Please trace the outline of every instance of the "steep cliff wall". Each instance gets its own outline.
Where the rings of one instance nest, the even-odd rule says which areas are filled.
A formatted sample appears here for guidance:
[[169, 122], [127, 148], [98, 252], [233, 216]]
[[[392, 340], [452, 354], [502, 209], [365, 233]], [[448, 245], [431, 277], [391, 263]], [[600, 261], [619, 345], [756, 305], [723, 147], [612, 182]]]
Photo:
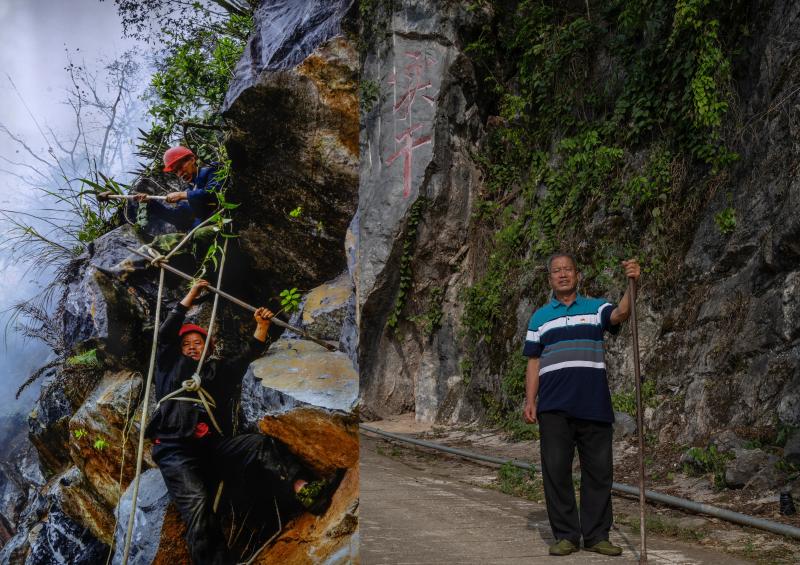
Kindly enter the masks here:
[[[797, 306], [798, 263], [797, 100], [797, 5], [790, 2], [735, 3], [724, 8], [714, 3], [660, 2], [647, 8], [641, 3], [434, 2], [405, 0], [365, 3], [363, 87], [371, 95], [363, 112], [357, 285], [362, 393], [366, 413], [379, 416], [411, 410], [424, 421], [465, 421], [492, 416], [515, 427], [523, 396], [524, 362], [520, 355], [524, 327], [532, 310], [547, 298], [543, 261], [556, 248], [575, 252], [582, 264], [585, 292], [618, 300], [625, 286], [619, 260], [637, 254], [645, 266], [640, 303], [643, 369], [652, 386], [648, 425], [664, 442], [703, 442], [724, 428], [778, 430], [800, 425], [800, 357]], [[622, 394], [632, 389], [628, 331], [610, 343], [608, 357], [613, 392]]]
[[[254, 12], [255, 28], [226, 98], [226, 145], [232, 162], [227, 201], [241, 204], [232, 216], [239, 238], [231, 241], [222, 288], [251, 303], [280, 310], [279, 290], [296, 286], [305, 297], [293, 322], [342, 349], [334, 353], [273, 329], [273, 345], [244, 378], [240, 430], [268, 433], [281, 440], [312, 469], [327, 477], [341, 470], [344, 477], [326, 514], [276, 517], [272, 499], [266, 500], [257, 484], [226, 485], [220, 511], [234, 548], [247, 558], [282, 525], [283, 531], [255, 562], [271, 562], [276, 551], [284, 562], [345, 562], [357, 555], [358, 447], [354, 412], [358, 384], [347, 328], [352, 327], [353, 284], [347, 270], [346, 237], [357, 199], [357, 58], [352, 39], [342, 33], [352, 15], [351, 1], [290, 3], [267, 0]], [[142, 403], [156, 400], [142, 398], [155, 308], [157, 271], [129, 252], [145, 243], [137, 229], [125, 224], [98, 239], [71, 267], [61, 295], [55, 332], [71, 361], [49, 371], [43, 392], [29, 418], [29, 444], [17, 451], [15, 464], [0, 475], [3, 496], [0, 562], [91, 564], [120, 561], [126, 525], [132, 509], [131, 494]], [[130, 563], [188, 563], [183, 526], [146, 447]], [[218, 316], [217, 355], [234, 355], [253, 327], [250, 314], [222, 301]], [[173, 305], [185, 291], [185, 282], [168, 275], [164, 309]], [[189, 320], [208, 324], [210, 300], [189, 310]], [[316, 443], [337, 442], [337, 451], [306, 445], [311, 436]], [[179, 258], [175, 266], [192, 272], [196, 266], [190, 258]], [[286, 378], [287, 362], [297, 379]], [[21, 496], [27, 504], [19, 504], [10, 496]]]

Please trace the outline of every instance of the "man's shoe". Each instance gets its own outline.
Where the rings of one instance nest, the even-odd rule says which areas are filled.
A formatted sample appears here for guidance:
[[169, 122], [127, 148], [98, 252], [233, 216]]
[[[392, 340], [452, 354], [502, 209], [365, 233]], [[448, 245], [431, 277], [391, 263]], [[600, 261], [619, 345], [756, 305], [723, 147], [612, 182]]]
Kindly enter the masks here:
[[315, 515], [321, 515], [325, 513], [330, 505], [334, 493], [340, 484], [347, 469], [338, 469], [332, 478], [324, 480], [320, 480], [308, 483], [295, 495], [297, 499], [307, 511]]
[[607, 540], [603, 540], [593, 545], [583, 548], [587, 551], [595, 552], [603, 555], [610, 556], [619, 556], [622, 552], [622, 547], [614, 545]]
[[549, 547], [549, 554], [556, 556], [565, 556], [579, 551], [578, 547], [570, 541], [566, 539], [561, 539], [554, 544]]

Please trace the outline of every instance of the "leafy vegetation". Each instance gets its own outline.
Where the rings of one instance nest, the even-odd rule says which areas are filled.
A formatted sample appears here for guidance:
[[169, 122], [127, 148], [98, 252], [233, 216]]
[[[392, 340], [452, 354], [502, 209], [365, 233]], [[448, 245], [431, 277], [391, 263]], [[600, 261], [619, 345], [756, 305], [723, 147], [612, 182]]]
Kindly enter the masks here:
[[695, 447], [690, 448], [687, 453], [692, 463], [684, 463], [684, 473], [695, 476], [711, 472], [714, 489], [721, 490], [726, 486], [725, 475], [725, 463], [733, 458], [733, 454], [726, 452], [719, 452], [715, 446], [711, 445], [705, 448]]
[[301, 296], [296, 287], [291, 289], [285, 289], [280, 292], [281, 304], [282, 310], [288, 313], [292, 313], [298, 309]]
[[97, 357], [97, 349], [92, 349], [85, 352], [68, 358], [66, 364], [73, 367], [99, 367], [100, 363]]
[[395, 300], [394, 307], [387, 321], [387, 326], [393, 330], [398, 326], [411, 289], [412, 281], [411, 262], [416, 245], [417, 229], [423, 211], [427, 203], [425, 198], [419, 197], [411, 207], [408, 217], [399, 269], [399, 288]]
[[726, 235], [732, 233], [736, 226], [736, 221], [735, 210], [729, 206], [715, 215], [714, 220], [719, 232]]
[[380, 86], [375, 80], [362, 80], [359, 85], [359, 102], [362, 115], [363, 114], [369, 114], [380, 96]]
[[544, 493], [542, 480], [533, 469], [525, 470], [517, 467], [509, 463], [505, 463], [498, 471], [497, 485], [500, 491], [507, 494], [524, 498], [533, 501], [541, 503], [544, 499]]
[[[476, 344], [500, 341], [521, 349], [520, 337], [515, 335], [515, 310], [522, 298], [541, 304], [548, 293], [543, 263], [548, 255], [560, 249], [577, 252], [586, 294], [604, 295], [619, 284], [622, 259], [638, 256], [650, 285], [666, 285], [676, 272], [668, 266], [687, 243], [681, 236], [688, 219], [684, 211], [701, 205], [709, 192], [725, 182], [725, 170], [737, 157], [725, 144], [725, 121], [731, 102], [731, 59], [745, 19], [746, 3], [709, 0], [607, 0], [592, 6], [591, 18], [582, 5], [522, 0], [510, 11], [505, 3], [488, 0], [472, 4], [475, 11], [492, 4], [494, 15], [467, 49], [479, 68], [483, 85], [497, 102], [498, 126], [491, 130], [486, 149], [474, 157], [484, 172], [484, 185], [474, 218], [474, 229], [486, 239], [483, 275], [463, 292], [467, 355], [477, 355]], [[502, 398], [490, 402], [489, 410], [516, 423], [524, 396], [524, 366], [502, 348], [489, 347], [493, 366], [500, 367]], [[690, 165], [701, 177], [686, 179]], [[725, 217], [724, 228], [731, 229], [731, 218]]]
[[444, 290], [440, 287], [435, 287], [430, 290], [428, 298], [428, 308], [424, 313], [416, 316], [409, 317], [409, 320], [419, 325], [424, 335], [430, 338], [441, 326], [441, 322], [443, 315], [442, 302], [444, 298]]
[[[624, 391], [613, 393], [611, 399], [614, 412], [623, 412], [633, 416], [636, 416], [636, 399], [635, 390]], [[646, 380], [641, 386], [642, 403], [644, 407], [650, 407], [655, 408], [659, 405], [656, 397], [655, 384], [653, 380]]]

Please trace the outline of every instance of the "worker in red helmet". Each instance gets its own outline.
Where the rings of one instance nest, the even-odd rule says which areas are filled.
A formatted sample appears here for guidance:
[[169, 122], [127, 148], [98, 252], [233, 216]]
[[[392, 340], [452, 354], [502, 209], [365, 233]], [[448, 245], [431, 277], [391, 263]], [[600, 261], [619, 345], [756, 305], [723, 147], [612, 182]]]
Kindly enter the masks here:
[[312, 481], [315, 477], [278, 440], [260, 433], [235, 434], [234, 419], [240, 387], [248, 365], [263, 352], [272, 314], [267, 308], [260, 308], [255, 311], [256, 330], [241, 354], [228, 359], [210, 358], [210, 350], [200, 372], [202, 388], [213, 398], [212, 419], [196, 392], [183, 391], [178, 397], [164, 399], [168, 394], [180, 390], [182, 382], [195, 375], [207, 339], [211, 339], [205, 329], [197, 325], [184, 323], [188, 311], [197, 297], [209, 284], [200, 279], [174, 308], [162, 324], [159, 331], [155, 385], [157, 398], [161, 399], [144, 433], [153, 441], [152, 457], [160, 470], [169, 493], [187, 527], [186, 537], [193, 564], [233, 565], [237, 560], [230, 552], [214, 506], [216, 487], [221, 479], [230, 486], [249, 481], [253, 486], [252, 496], [256, 499], [267, 492], [281, 502], [285, 511], [296, 512], [305, 509], [316, 514], [324, 513], [341, 476], [329, 481]]
[[[216, 208], [217, 200], [212, 192], [222, 187], [215, 177], [220, 165], [214, 163], [200, 168], [195, 155], [189, 148], [182, 146], [168, 148], [163, 157], [164, 172], [173, 173], [184, 182], [191, 186], [186, 190], [171, 192], [166, 197], [166, 202], [176, 206], [167, 206], [158, 201], [148, 199], [148, 194], [138, 194], [135, 199], [140, 202], [147, 202], [147, 212], [172, 224], [180, 231], [187, 232], [210, 216]], [[140, 220], [140, 224], [147, 223]]]

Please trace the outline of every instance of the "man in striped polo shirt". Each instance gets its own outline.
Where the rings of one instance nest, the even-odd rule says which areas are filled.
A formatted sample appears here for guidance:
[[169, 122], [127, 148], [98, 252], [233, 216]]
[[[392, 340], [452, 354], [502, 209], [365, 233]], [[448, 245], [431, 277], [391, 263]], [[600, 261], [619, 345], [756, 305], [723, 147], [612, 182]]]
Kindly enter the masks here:
[[[622, 550], [607, 540], [612, 521], [611, 490], [613, 473], [612, 450], [612, 424], [614, 419], [604, 360], [603, 335], [606, 330], [615, 335], [630, 314], [630, 299], [627, 290], [617, 307], [604, 300], [584, 297], [576, 293], [580, 277], [574, 255], [559, 253], [550, 257], [547, 264], [549, 280], [553, 293], [550, 302], [534, 312], [529, 323], [523, 354], [528, 357], [524, 419], [530, 423], [539, 423], [542, 470], [547, 511], [555, 542], [549, 549], [550, 555], [568, 555], [579, 550], [581, 536], [586, 550], [609, 555], [620, 555]], [[577, 446], [581, 470], [580, 511], [577, 507], [572, 479], [572, 463]], [[626, 277], [638, 279], [641, 270], [636, 260], [622, 261]]]

